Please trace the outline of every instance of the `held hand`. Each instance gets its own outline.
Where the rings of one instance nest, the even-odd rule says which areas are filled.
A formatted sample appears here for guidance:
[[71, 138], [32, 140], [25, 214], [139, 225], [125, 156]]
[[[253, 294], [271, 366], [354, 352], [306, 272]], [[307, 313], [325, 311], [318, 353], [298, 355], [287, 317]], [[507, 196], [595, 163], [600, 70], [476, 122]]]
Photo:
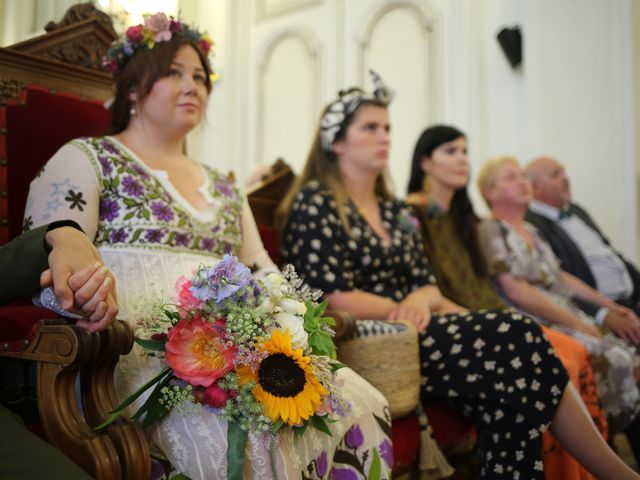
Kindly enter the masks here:
[[640, 321], [633, 311], [625, 307], [616, 305], [616, 306], [610, 308], [609, 312], [604, 321], [604, 325], [622, 339], [636, 345], [640, 344]]
[[78, 325], [93, 331], [105, 328], [114, 320], [118, 310], [115, 289], [115, 283], [107, 268], [102, 266], [102, 261], [97, 251], [83, 232], [71, 227], [61, 227], [47, 232], [46, 239], [52, 250], [49, 256], [49, 263], [50, 269], [44, 272], [41, 277], [41, 286], [48, 286], [53, 284], [55, 294], [61, 306], [70, 311], [74, 310], [88, 318], [78, 321]]
[[431, 317], [431, 312], [428, 306], [422, 305], [418, 306], [406, 301], [404, 301], [396, 304], [389, 314], [387, 319], [391, 321], [404, 320], [414, 325], [418, 331], [424, 331], [429, 324]]

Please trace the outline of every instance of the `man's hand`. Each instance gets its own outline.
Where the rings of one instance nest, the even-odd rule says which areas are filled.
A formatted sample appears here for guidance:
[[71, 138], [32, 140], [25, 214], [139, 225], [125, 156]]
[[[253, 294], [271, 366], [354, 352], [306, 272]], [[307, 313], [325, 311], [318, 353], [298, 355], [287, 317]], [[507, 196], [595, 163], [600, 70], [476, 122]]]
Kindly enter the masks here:
[[640, 321], [633, 311], [623, 306], [617, 305], [609, 308], [609, 312], [604, 320], [604, 325], [622, 339], [636, 345], [640, 344]]
[[65, 226], [51, 230], [46, 235], [46, 242], [52, 249], [48, 259], [50, 268], [41, 275], [41, 286], [45, 287], [53, 284], [54, 291], [62, 308], [70, 311], [74, 310], [88, 318], [77, 321], [79, 325], [91, 331], [96, 331], [107, 327], [116, 317], [118, 310], [115, 283], [106, 266], [102, 266], [102, 260], [98, 252], [84, 233], [72, 227]]

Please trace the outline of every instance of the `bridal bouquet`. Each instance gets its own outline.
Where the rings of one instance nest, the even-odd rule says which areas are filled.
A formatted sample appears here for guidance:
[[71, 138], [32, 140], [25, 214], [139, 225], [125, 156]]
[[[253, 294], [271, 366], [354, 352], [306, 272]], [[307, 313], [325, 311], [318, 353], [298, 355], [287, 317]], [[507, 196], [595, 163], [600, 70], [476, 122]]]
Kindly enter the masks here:
[[248, 268], [235, 257], [228, 255], [214, 267], [200, 266], [191, 279], [182, 276], [177, 282], [175, 303], [156, 302], [154, 308], [147, 308], [138, 325], [136, 341], [149, 356], [160, 357], [165, 365], [161, 371], [122, 403], [99, 428], [104, 428], [115, 420], [122, 411], [144, 393], [151, 392], [132, 418], [147, 427], [174, 409], [213, 408], [228, 421], [228, 479], [241, 478], [245, 446], [248, 432], [255, 431], [276, 435], [282, 428], [289, 428], [301, 435], [309, 425], [331, 436], [328, 425], [336, 415], [345, 415], [350, 407], [343, 398], [335, 381], [335, 371], [343, 366], [336, 361], [336, 350], [332, 339], [334, 320], [323, 316], [327, 303], [316, 303], [320, 293], [305, 286], [289, 265], [281, 274], [272, 273], [256, 281]]

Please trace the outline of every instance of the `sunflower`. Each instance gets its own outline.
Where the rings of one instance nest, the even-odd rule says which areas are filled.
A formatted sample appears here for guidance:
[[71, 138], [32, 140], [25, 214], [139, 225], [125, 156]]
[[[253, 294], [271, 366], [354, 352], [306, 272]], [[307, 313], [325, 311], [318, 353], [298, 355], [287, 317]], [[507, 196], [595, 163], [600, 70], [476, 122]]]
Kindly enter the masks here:
[[317, 406], [322, 402], [321, 396], [329, 394], [316, 377], [311, 366], [311, 358], [303, 356], [302, 349], [293, 350], [289, 331], [283, 332], [275, 330], [270, 339], [261, 345], [261, 349], [269, 354], [260, 364], [256, 373], [248, 367], [242, 367], [237, 370], [242, 384], [252, 379], [257, 383], [251, 392], [264, 407], [264, 413], [275, 423], [280, 419], [285, 423], [291, 425], [299, 424], [314, 414]]

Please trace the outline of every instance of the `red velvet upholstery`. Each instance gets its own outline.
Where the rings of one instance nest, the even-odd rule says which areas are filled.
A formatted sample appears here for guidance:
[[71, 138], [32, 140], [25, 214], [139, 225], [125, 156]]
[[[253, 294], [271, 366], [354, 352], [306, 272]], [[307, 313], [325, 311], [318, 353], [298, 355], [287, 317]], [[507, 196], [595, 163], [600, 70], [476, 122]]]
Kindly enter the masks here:
[[450, 407], [445, 404], [436, 403], [425, 406], [425, 410], [431, 426], [433, 430], [434, 438], [440, 447], [444, 450], [458, 449], [462, 446], [466, 447], [470, 447], [475, 444], [477, 438], [477, 434], [475, 426], [472, 421], [466, 418]]
[[271, 228], [265, 225], [258, 225], [259, 233], [264, 246], [273, 262], [277, 265], [282, 265], [283, 260], [281, 254], [279, 250], [278, 238], [278, 234]]
[[[110, 114], [100, 102], [83, 100], [73, 95], [52, 92], [36, 86], [30, 86], [22, 89], [19, 101], [0, 106], [0, 131], [4, 130], [5, 134], [0, 136], [0, 159], [6, 159], [7, 167], [0, 169], [0, 190], [8, 192], [8, 196], [0, 197], [1, 218], [9, 218], [8, 230], [2, 227], [1, 244], [21, 233], [25, 205], [30, 182], [50, 157], [69, 140], [82, 135], [97, 135], [106, 133], [110, 124]], [[0, 307], [0, 342], [14, 352], [24, 348], [26, 340], [30, 340], [35, 331], [36, 322], [43, 318], [57, 318], [57, 315], [48, 310], [27, 305]]]
[[30, 182], [39, 170], [54, 153], [69, 140], [82, 135], [87, 136], [107, 133], [110, 123], [110, 114], [100, 102], [82, 100], [76, 96], [63, 93], [54, 93], [36, 86], [23, 88], [19, 102], [0, 107], [0, 129], [6, 129], [6, 136], [0, 136], [0, 158], [5, 158], [7, 162], [6, 173], [6, 179], [0, 179], [0, 185], [9, 195], [0, 200], [1, 218], [9, 218], [9, 229], [8, 238], [0, 238], [1, 244], [21, 233], [25, 203]]
[[60, 318], [57, 314], [45, 308], [37, 307], [25, 302], [26, 303], [16, 303], [0, 308], [0, 340], [3, 344], [4, 351], [19, 351], [25, 348], [25, 340], [31, 341], [37, 329], [37, 322], [42, 319], [51, 319]]
[[420, 428], [418, 418], [415, 414], [410, 414], [406, 416], [392, 421], [392, 433], [394, 460], [394, 471], [405, 471], [411, 468], [415, 464], [419, 451], [419, 442]]

